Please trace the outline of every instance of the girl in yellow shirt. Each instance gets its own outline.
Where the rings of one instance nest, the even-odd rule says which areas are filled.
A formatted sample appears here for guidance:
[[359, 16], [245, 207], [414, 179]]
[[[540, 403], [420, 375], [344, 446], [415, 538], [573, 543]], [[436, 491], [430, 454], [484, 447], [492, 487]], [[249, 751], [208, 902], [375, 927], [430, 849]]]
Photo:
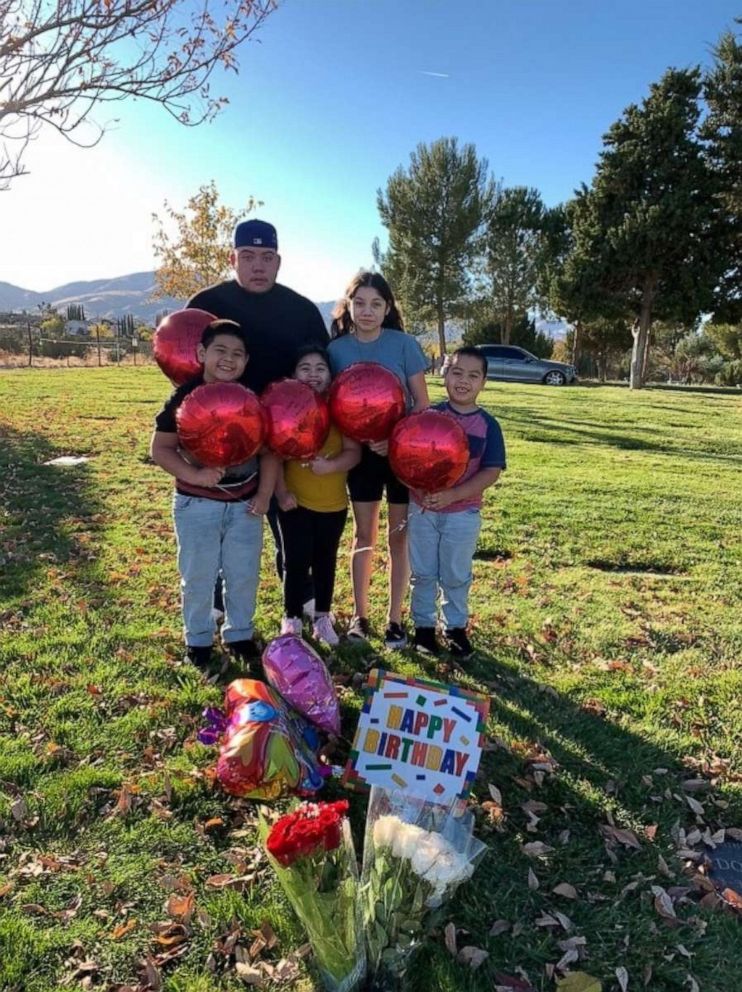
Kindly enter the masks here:
[[[332, 622], [330, 611], [334, 588], [337, 554], [347, 515], [346, 477], [349, 470], [358, 464], [362, 450], [358, 443], [344, 436], [332, 423], [327, 439], [316, 458], [307, 463], [294, 460], [285, 461], [276, 489], [276, 497], [279, 505], [278, 520], [282, 540], [284, 565], [284, 616], [280, 633], [301, 635], [303, 601], [310, 571], [314, 588], [315, 610], [313, 629], [314, 638], [330, 646], [337, 645], [339, 639]], [[329, 359], [325, 350], [314, 345], [307, 345], [297, 355], [294, 378], [309, 385], [319, 393], [325, 393], [331, 382]]]

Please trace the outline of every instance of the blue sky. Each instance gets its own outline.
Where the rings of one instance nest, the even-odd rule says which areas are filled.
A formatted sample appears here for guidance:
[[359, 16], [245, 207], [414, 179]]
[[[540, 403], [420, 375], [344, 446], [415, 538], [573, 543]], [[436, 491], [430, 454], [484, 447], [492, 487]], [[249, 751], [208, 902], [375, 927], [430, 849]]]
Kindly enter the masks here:
[[282, 281], [317, 300], [335, 299], [358, 267], [369, 263], [372, 238], [384, 234], [376, 212], [376, 191], [419, 143], [453, 135], [474, 145], [505, 185], [535, 185], [550, 206], [569, 197], [577, 184], [590, 181], [603, 133], [629, 103], [639, 101], [667, 67], [708, 63], [712, 46], [741, 10], [730, 0], [625, 0], [620, 5], [594, 0], [374, 0], [285, 0], [241, 55], [241, 74], [220, 78], [215, 85], [230, 98], [229, 106], [212, 125], [184, 130], [156, 107], [133, 103], [110, 106], [99, 118], [120, 117], [97, 148], [85, 151], [69, 147], [56, 134], [40, 137], [26, 157], [31, 174], [0, 195], [0, 231], [13, 233], [0, 239], [0, 280], [43, 292], [67, 281], [111, 277], [153, 267], [151, 213], [160, 211], [165, 197], [178, 208], [202, 184], [214, 178], [225, 202], [237, 208], [252, 194], [266, 203], [258, 214], [276, 223], [283, 257]]

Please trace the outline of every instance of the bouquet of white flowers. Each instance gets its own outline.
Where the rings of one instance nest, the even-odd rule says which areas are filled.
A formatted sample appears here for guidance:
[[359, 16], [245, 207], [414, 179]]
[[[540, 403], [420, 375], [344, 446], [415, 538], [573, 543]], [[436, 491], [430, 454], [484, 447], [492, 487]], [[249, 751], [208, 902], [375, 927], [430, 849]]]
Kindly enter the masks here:
[[373, 989], [394, 989], [402, 982], [411, 954], [434, 919], [433, 912], [445, 902], [459, 885], [470, 877], [487, 846], [473, 836], [473, 816], [459, 804], [446, 808], [427, 801], [374, 786], [371, 792], [366, 825], [361, 891], [368, 953], [368, 965], [373, 978]]

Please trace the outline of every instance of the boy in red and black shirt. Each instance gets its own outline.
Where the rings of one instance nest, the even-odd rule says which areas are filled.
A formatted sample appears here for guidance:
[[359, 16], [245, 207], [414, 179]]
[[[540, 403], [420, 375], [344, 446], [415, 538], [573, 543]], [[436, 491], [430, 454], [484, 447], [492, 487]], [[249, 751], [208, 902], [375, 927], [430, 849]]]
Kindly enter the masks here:
[[176, 410], [193, 390], [206, 383], [239, 381], [248, 360], [248, 345], [241, 327], [233, 321], [217, 320], [206, 326], [197, 354], [204, 367], [202, 374], [176, 389], [157, 417], [151, 445], [151, 458], [165, 471], [176, 478], [173, 513], [178, 549], [178, 566], [181, 578], [182, 606], [187, 658], [202, 669], [210, 664], [215, 628], [212, 607], [214, 584], [221, 571], [224, 586], [225, 616], [222, 628], [222, 643], [237, 659], [249, 665], [259, 655], [254, 639], [254, 620], [262, 543], [263, 520], [274, 488], [279, 461], [269, 454], [257, 459], [227, 469], [198, 466], [178, 445]]

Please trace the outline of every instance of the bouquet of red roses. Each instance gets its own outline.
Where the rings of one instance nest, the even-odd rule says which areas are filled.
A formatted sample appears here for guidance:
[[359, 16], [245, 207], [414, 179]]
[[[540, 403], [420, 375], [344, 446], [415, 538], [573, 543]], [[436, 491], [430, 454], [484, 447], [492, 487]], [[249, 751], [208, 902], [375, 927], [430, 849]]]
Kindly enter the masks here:
[[357, 864], [347, 815], [348, 801], [330, 803], [304, 803], [269, 826], [261, 819], [261, 832], [269, 860], [286, 895], [306, 930], [325, 986], [331, 992], [350, 992], [358, 987], [365, 975], [365, 951], [360, 919]]

